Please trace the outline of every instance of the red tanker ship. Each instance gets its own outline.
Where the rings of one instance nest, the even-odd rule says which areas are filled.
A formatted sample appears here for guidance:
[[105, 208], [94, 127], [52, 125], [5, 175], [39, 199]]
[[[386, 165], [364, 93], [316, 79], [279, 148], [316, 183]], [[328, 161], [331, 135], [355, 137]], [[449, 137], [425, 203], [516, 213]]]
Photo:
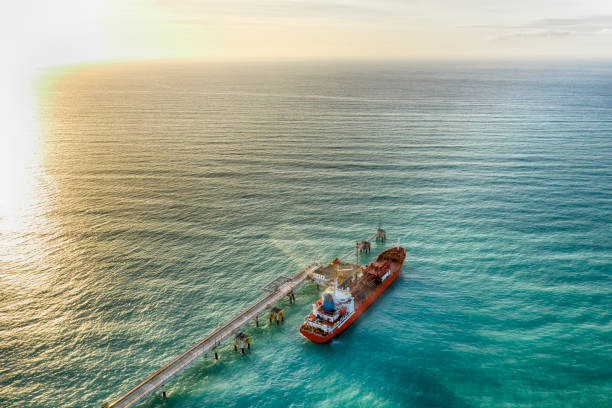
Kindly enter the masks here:
[[376, 261], [362, 268], [360, 272], [339, 284], [336, 282], [325, 290], [321, 298], [313, 305], [313, 309], [300, 328], [301, 334], [312, 341], [319, 343], [325, 343], [346, 329], [398, 276], [406, 256], [406, 250], [399, 246], [385, 250], [379, 255]]

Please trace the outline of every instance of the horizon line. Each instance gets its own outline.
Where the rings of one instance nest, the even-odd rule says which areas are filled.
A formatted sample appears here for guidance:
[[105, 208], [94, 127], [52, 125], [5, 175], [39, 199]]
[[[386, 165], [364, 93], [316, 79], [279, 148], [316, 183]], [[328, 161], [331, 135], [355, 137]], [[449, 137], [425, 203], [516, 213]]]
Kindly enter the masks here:
[[387, 62], [396, 63], [407, 62], [514, 62], [519, 63], [552, 62], [581, 62], [612, 63], [612, 57], [594, 56], [465, 56], [415, 56], [411, 57], [401, 56], [340, 56], [336, 57], [324, 56], [266, 57], [239, 56], [225, 57], [209, 57], [205, 56], [185, 57], [173, 57], [127, 58], [112, 58], [87, 61], [80, 61], [60, 63], [38, 66], [36, 70], [48, 70], [91, 67], [96, 66], [147, 63], [168, 63], [172, 62], [183, 63], [210, 63], [214, 64], [225, 63], [295, 63], [299, 62], [310, 63], [353, 62], [365, 63], [370, 62], [374, 63]]

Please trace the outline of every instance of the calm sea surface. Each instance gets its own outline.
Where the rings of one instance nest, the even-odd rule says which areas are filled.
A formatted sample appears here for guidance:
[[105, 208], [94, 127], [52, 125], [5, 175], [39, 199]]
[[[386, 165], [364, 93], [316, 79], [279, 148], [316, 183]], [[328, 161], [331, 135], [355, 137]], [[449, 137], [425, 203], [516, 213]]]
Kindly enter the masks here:
[[[352, 327], [328, 345], [313, 344], [299, 336], [298, 327], [319, 293], [311, 282], [299, 288], [296, 305], [281, 303], [288, 317], [280, 328], [247, 326], [254, 348], [244, 357], [225, 345], [217, 363], [208, 355], [167, 385], [168, 400], [153, 396], [143, 407], [531, 407], [612, 407], [612, 64], [390, 63], [278, 63], [224, 64], [159, 62], [74, 68], [44, 72], [38, 82], [37, 114], [41, 132], [30, 140], [36, 153], [16, 177], [20, 190], [3, 194], [5, 213], [0, 219], [0, 407], [98, 407], [130, 388], [262, 295], [261, 286], [279, 274], [292, 274], [318, 258], [327, 262], [373, 233], [380, 220], [388, 235], [387, 247], [399, 240], [409, 253], [399, 279]], [[385, 247], [377, 244], [363, 262], [370, 262]]]

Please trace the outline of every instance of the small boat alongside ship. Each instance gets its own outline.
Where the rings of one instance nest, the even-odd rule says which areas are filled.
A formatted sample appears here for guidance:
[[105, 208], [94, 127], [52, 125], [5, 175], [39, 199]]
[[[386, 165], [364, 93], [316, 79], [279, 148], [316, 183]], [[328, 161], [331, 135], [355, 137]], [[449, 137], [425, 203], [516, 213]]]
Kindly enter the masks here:
[[[364, 267], [353, 264], [343, 264], [337, 259], [329, 266], [336, 269], [336, 275], [333, 283], [324, 291], [322, 297], [313, 306], [312, 312], [306, 317], [300, 329], [302, 335], [312, 341], [319, 343], [327, 342], [350, 326], [359, 316], [398, 276], [406, 256], [406, 250], [398, 246], [384, 251], [378, 256], [376, 261]], [[346, 270], [347, 265], [353, 273], [341, 275], [342, 282], [338, 282], [338, 272], [341, 266]]]

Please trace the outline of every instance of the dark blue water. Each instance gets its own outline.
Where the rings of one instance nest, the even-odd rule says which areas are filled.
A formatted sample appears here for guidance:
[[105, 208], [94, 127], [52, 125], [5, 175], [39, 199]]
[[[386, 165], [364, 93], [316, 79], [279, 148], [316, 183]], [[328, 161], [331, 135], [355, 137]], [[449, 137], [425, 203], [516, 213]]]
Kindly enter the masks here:
[[[145, 407], [303, 407], [490, 407], [611, 407], [612, 385], [612, 65], [604, 63], [295, 63], [241, 64], [167, 63], [98, 66], [45, 72], [39, 83], [40, 152], [23, 182], [30, 186], [18, 207], [24, 210], [3, 218], [0, 240], [0, 387], [0, 407], [100, 406], [147, 376], [261, 295], [260, 287], [279, 274], [291, 274], [320, 257], [324, 262], [352, 248], [355, 241], [369, 237], [381, 221], [389, 236], [388, 246], [400, 239], [408, 254], [400, 279], [347, 331], [328, 345], [311, 344], [297, 330], [319, 292], [310, 282], [299, 288], [296, 305], [282, 304], [288, 318], [280, 328], [247, 326], [254, 350], [242, 357], [229, 344], [220, 351], [220, 361], [204, 358], [166, 386], [168, 400], [155, 396], [145, 402]], [[372, 259], [385, 247], [379, 244], [362, 263]]]

